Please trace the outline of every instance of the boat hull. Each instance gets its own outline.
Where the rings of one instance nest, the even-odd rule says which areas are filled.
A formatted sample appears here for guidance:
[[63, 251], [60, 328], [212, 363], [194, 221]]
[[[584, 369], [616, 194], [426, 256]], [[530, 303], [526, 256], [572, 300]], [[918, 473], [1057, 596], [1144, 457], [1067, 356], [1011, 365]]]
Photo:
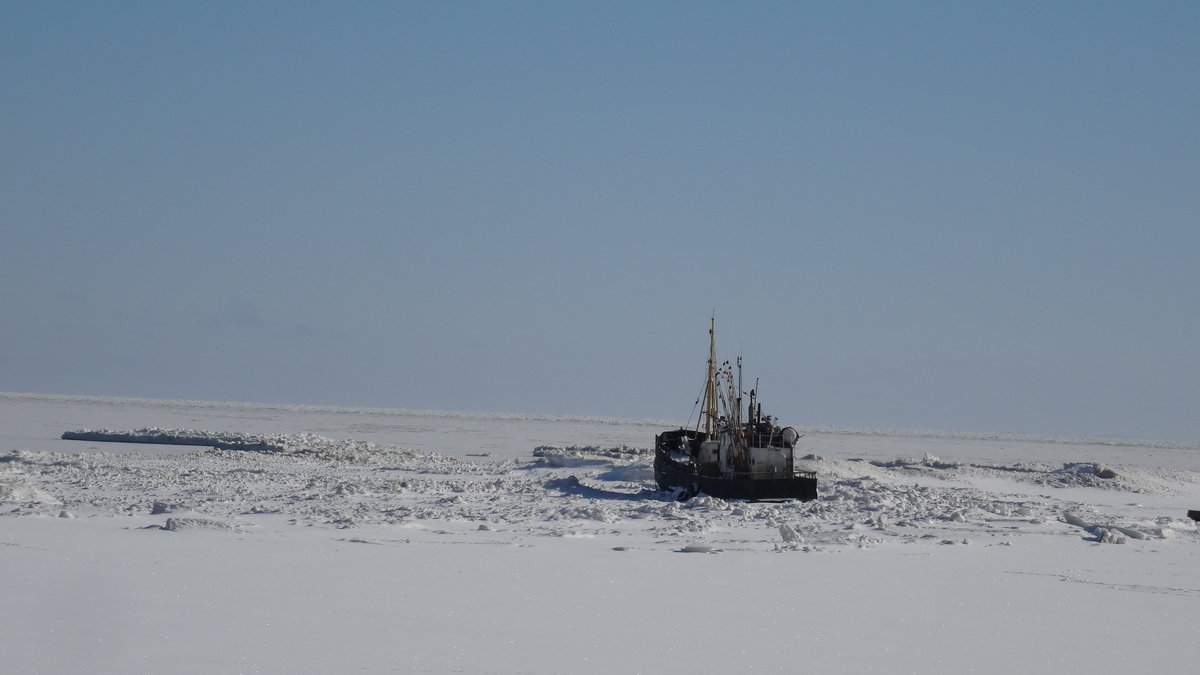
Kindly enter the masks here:
[[814, 475], [803, 473], [788, 477], [734, 477], [708, 476], [696, 473], [692, 464], [675, 460], [666, 452], [658, 450], [655, 459], [655, 478], [660, 489], [665, 490], [679, 489], [684, 499], [700, 494], [726, 499], [764, 500], [769, 499], [791, 499], [806, 501], [817, 499], [817, 481]]

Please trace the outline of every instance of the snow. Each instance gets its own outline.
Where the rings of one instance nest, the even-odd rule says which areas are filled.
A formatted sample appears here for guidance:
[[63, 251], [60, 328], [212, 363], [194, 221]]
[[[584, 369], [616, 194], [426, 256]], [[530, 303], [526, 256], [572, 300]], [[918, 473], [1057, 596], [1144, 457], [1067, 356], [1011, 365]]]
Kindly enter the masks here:
[[[816, 502], [747, 503], [700, 496], [682, 503], [654, 490], [649, 445], [670, 422], [528, 415], [375, 410], [0, 394], [0, 635], [5, 635], [4, 671], [49, 673], [372, 672], [490, 673], [795, 671], [834, 672], [1193, 672], [1200, 664], [1200, 532], [1185, 511], [1200, 508], [1200, 443], [800, 427], [805, 467], [818, 472], [820, 497]], [[100, 432], [159, 443], [143, 444], [61, 440], [63, 432]], [[161, 445], [185, 439], [201, 446]]]

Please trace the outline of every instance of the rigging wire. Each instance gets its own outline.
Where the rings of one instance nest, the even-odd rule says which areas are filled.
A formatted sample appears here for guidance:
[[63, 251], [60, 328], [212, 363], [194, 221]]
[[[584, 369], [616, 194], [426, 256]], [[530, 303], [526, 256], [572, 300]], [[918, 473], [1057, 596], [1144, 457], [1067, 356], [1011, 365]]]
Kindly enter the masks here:
[[697, 413], [701, 398], [703, 397], [703, 391], [697, 398], [692, 410], [688, 417], [684, 428], [692, 427], [691, 426], [693, 418], [695, 418], [698, 426], [699, 422], [699, 417]]

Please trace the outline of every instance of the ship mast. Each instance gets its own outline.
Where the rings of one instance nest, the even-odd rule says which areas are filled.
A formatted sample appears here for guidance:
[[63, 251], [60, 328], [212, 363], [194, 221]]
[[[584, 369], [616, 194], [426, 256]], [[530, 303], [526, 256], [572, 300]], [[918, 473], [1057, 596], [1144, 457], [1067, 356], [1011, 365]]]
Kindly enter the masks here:
[[[705, 432], [710, 439], [714, 433], [715, 421], [719, 417], [718, 406], [718, 397], [716, 375], [715, 352], [715, 312], [710, 321], [710, 352], [707, 364], [706, 383], [705, 387], [704, 400]], [[699, 430], [699, 420], [696, 428]]]

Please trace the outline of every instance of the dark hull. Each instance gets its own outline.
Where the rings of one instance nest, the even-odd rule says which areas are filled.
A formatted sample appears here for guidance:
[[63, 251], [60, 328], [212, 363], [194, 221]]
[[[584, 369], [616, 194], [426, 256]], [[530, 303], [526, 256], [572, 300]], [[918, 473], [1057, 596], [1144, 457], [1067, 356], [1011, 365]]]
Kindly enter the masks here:
[[700, 493], [724, 499], [764, 500], [769, 499], [793, 499], [804, 501], [817, 499], [817, 479], [811, 474], [801, 473], [791, 477], [733, 478], [700, 475], [694, 472], [692, 464], [672, 459], [669, 454], [660, 450], [656, 452], [655, 465], [655, 478], [661, 490], [681, 489], [684, 499]]

